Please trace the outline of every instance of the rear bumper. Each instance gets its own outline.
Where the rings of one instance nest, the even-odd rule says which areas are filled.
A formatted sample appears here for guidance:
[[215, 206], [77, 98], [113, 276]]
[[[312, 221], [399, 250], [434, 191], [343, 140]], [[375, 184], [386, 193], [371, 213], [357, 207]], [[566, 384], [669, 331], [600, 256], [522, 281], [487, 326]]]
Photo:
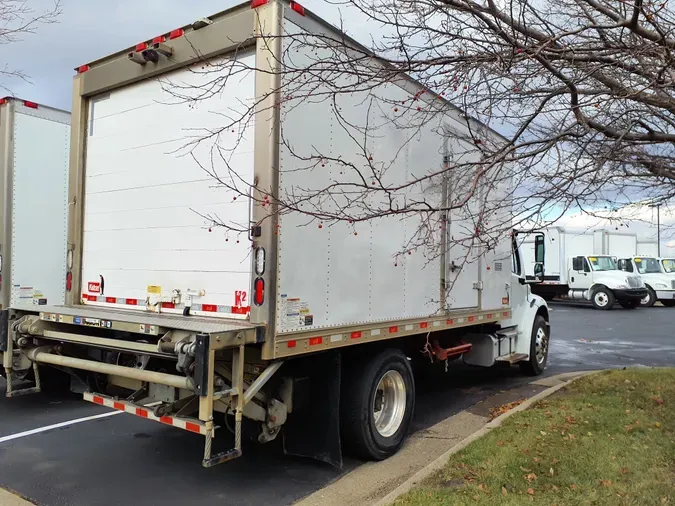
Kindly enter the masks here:
[[636, 300], [640, 300], [647, 296], [648, 292], [646, 288], [641, 288], [639, 289], [617, 289], [613, 291], [617, 300], [627, 300], [631, 301]]
[[657, 299], [662, 300], [671, 300], [675, 299], [675, 290], [658, 290], [656, 291]]

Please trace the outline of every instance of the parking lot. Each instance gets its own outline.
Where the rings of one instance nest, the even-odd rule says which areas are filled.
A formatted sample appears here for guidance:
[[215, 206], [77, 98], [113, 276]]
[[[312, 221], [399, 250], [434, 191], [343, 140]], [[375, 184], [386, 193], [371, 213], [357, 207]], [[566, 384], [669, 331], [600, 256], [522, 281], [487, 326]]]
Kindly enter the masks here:
[[[202, 437], [122, 414], [92, 419], [88, 417], [106, 413], [105, 409], [85, 403], [75, 396], [52, 397], [42, 394], [13, 399], [0, 398], [0, 485], [42, 505], [109, 505], [145, 503], [169, 505], [200, 504], [289, 504], [325, 486], [362, 463], [347, 459], [342, 470], [312, 461], [284, 456], [280, 440], [265, 446], [245, 445], [243, 458], [209, 469], [201, 468]], [[675, 363], [675, 344], [672, 329], [675, 309], [656, 307], [650, 309], [598, 311], [584, 305], [552, 304], [552, 339], [547, 376], [577, 370], [627, 366], [669, 366]], [[500, 391], [523, 386], [532, 379], [521, 376], [517, 368], [484, 370], [455, 366], [442, 380], [420, 380], [414, 430], [420, 431]], [[79, 419], [86, 419], [51, 430], [20, 435], [24, 432]]]

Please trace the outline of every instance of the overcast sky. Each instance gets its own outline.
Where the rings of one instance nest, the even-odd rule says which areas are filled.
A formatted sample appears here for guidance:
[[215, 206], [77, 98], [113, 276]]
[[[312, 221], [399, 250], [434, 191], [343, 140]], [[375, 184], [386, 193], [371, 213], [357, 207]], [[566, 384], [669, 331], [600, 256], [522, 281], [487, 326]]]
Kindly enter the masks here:
[[[98, 0], [61, 0], [63, 11], [58, 23], [39, 27], [37, 33], [25, 36], [21, 41], [0, 47], [0, 64], [6, 64], [9, 68], [20, 69], [30, 76], [31, 84], [20, 81], [0, 81], [0, 85], [8, 87], [15, 96], [66, 110], [71, 110], [71, 85], [75, 67], [129, 47], [158, 35], [239, 4], [239, 0], [116, 0], [105, 2]], [[325, 0], [301, 0], [303, 5], [333, 24], [338, 25], [343, 20], [349, 34], [366, 45], [379, 28], [364, 19], [364, 15], [358, 12], [341, 10]], [[642, 217], [644, 221], [640, 224], [636, 223], [633, 229], [641, 235], [652, 236], [655, 230], [644, 222], [653, 221], [651, 215]], [[28, 0], [28, 4], [37, 12], [48, 9], [54, 0]], [[672, 227], [663, 234], [663, 243], [670, 241], [670, 254], [675, 254], [675, 244]], [[670, 213], [663, 213], [661, 222], [672, 226], [675, 216]], [[579, 225], [579, 216], [567, 217]], [[583, 224], [593, 227], [598, 226], [595, 222]], [[10, 93], [0, 92], [0, 96]]]
[[[71, 110], [71, 85], [75, 67], [131, 46], [170, 30], [242, 3], [236, 0], [146, 0], [142, 1], [122, 0], [104, 1], [96, 0], [61, 0], [63, 11], [58, 23], [39, 27], [37, 33], [24, 36], [22, 41], [0, 47], [0, 63], [6, 64], [11, 68], [20, 69], [30, 76], [32, 84], [15, 81], [5, 81], [0, 84], [8, 87], [15, 96], [63, 109]], [[340, 22], [337, 8], [322, 0], [306, 0], [300, 3], [336, 25]], [[350, 34], [363, 42], [368, 42], [369, 36], [363, 25], [363, 18], [352, 14], [350, 18], [354, 20]], [[37, 12], [46, 10], [53, 4], [53, 0], [28, 0], [28, 4]], [[2, 92], [0, 96], [10, 93]]]

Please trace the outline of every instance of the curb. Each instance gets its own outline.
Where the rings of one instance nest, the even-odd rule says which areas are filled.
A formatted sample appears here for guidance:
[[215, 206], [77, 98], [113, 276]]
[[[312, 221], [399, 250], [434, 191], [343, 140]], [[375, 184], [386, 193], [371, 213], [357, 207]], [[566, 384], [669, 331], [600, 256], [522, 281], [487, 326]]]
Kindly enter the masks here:
[[540, 400], [546, 398], [575, 381], [583, 377], [602, 372], [600, 369], [595, 371], [582, 372], [570, 379], [547, 389], [535, 395], [509, 411], [489, 422], [480, 429], [454, 446], [446, 452], [419, 471], [384, 497], [375, 503], [374, 506], [389, 506], [399, 497], [409, 491], [428, 477], [443, 468], [453, 454], [457, 453], [465, 448], [473, 442], [487, 434], [493, 429], [499, 427], [507, 419], [516, 413], [524, 411]]
[[14, 492], [0, 487], [0, 505], [5, 506], [35, 506], [35, 503], [29, 501], [21, 497]]

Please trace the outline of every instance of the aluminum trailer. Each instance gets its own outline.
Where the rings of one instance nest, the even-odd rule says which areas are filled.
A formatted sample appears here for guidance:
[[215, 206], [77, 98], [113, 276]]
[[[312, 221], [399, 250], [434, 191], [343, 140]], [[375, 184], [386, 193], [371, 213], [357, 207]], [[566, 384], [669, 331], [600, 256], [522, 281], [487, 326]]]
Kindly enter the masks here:
[[[337, 117], [329, 102], [284, 100], [283, 59], [313, 56], [314, 49], [300, 45], [286, 52], [284, 33], [328, 34], [339, 39], [344, 35], [300, 5], [273, 0], [242, 5], [143, 42], [134, 47], [80, 67], [74, 80], [71, 147], [65, 305], [9, 311], [8, 353], [18, 354], [29, 363], [67, 369], [86, 384], [86, 400], [205, 436], [203, 465], [208, 467], [240, 456], [244, 418], [257, 424], [259, 442], [271, 441], [283, 431], [285, 452], [342, 464], [341, 441], [365, 459], [383, 459], [397, 451], [407, 434], [414, 407], [415, 387], [411, 367], [435, 362], [442, 367], [454, 357], [478, 366], [517, 362], [527, 374], [541, 374], [546, 364], [549, 337], [548, 310], [544, 300], [529, 293], [518, 251], [510, 234], [488, 249], [475, 247], [475, 261], [461, 262], [470, 254], [459, 240], [475, 230], [470, 216], [487, 198], [474, 197], [465, 209], [451, 212], [447, 229], [438, 233], [442, 254], [426, 257], [417, 251], [393, 261], [414, 225], [390, 216], [367, 224], [308, 225], [303, 213], [277, 213], [277, 199], [298, 187], [320, 188], [336, 178], [328, 166], [302, 171], [289, 146], [326, 148], [349, 157], [347, 132], [336, 128]], [[448, 146], [462, 146], [467, 119], [448, 103], [446, 112], [422, 127], [416, 140], [401, 147], [392, 122], [377, 128], [379, 142], [372, 156], [392, 160], [387, 183], [405, 183], [413, 163], [435, 169], [448, 162]], [[189, 131], [222, 127], [224, 113], [252, 106], [252, 120], [236, 126], [227, 164], [252, 192], [249, 200], [215, 186], [197, 162], [177, 155]], [[237, 64], [236, 79], [224, 80], [223, 89], [201, 100], [173, 103], [165, 83], [183, 83], [186, 90], [205, 89], [218, 71], [225, 74]], [[423, 87], [404, 76], [398, 81], [376, 89], [386, 101], [420, 97]], [[231, 235], [204, 222], [205, 214], [220, 215], [251, 228], [249, 234]], [[214, 433], [234, 415], [234, 440], [226, 450], [213, 450]], [[366, 122], [362, 91], [341, 96], [342, 108]], [[507, 217], [487, 212], [484, 219], [502, 224]], [[421, 100], [443, 100], [430, 91]], [[195, 158], [209, 156], [197, 147]], [[498, 135], [475, 123], [488, 136]]]
[[[0, 327], [0, 375], [5, 375], [5, 369], [17, 368], [13, 378], [22, 379], [33, 373], [24, 355], [7, 353], [7, 324], [8, 308], [36, 310], [43, 306], [65, 304], [64, 286], [67, 242], [67, 216], [69, 145], [70, 141], [70, 113], [33, 102], [13, 97], [0, 98], [0, 190], [2, 197], [0, 208]], [[11, 376], [8, 384], [11, 392]]]

